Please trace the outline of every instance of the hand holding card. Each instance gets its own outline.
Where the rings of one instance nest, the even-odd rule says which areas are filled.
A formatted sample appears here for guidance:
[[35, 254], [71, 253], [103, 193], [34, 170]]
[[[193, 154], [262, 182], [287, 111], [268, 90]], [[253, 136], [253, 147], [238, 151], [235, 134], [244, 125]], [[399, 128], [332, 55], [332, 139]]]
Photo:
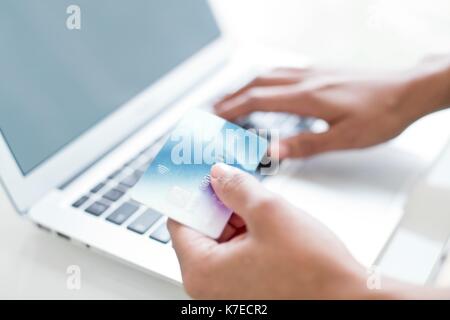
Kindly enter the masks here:
[[222, 162], [251, 173], [256, 170], [261, 160], [267, 151], [268, 144], [267, 140], [253, 133], [214, 115], [202, 111], [194, 110], [182, 119], [171, 133], [166, 142], [139, 182], [131, 191], [132, 198], [158, 211], [167, 216], [204, 234], [216, 239], [220, 236], [233, 211], [225, 207], [215, 194], [210, 184], [210, 170], [215, 163]]

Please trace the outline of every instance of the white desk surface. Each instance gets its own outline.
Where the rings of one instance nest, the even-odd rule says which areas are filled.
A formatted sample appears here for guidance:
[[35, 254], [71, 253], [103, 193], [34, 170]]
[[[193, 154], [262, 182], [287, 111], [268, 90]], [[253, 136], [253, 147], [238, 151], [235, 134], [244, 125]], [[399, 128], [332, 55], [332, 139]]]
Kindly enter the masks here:
[[[5, 194], [0, 192], [0, 210], [3, 220], [0, 226], [0, 298], [73, 299], [171, 299], [188, 298], [182, 288], [141, 272], [82, 247], [78, 247], [62, 239], [41, 230], [27, 220], [16, 214], [6, 199]], [[71, 265], [78, 265], [81, 269], [81, 290], [68, 290], [66, 284], [67, 279], [66, 268]]]
[[[393, 68], [411, 65], [420, 57], [429, 52], [450, 50], [448, 39], [450, 32], [450, 22], [445, 15], [450, 9], [450, 3], [445, 0], [435, 0], [432, 5], [422, 0], [399, 0], [394, 2], [379, 0], [354, 0], [343, 2], [327, 0], [235, 0], [221, 1], [213, 0], [226, 31], [237, 44], [261, 43], [275, 46], [310, 56], [322, 64], [377, 68]], [[176, 286], [74, 245], [43, 232], [16, 214], [1, 188], [0, 190], [0, 213], [2, 220], [0, 224], [0, 298], [70, 298], [79, 299], [102, 298], [168, 299], [187, 298], [182, 288]], [[74, 264], [81, 266], [81, 290], [68, 290], [66, 286], [66, 267]], [[442, 273], [439, 279], [441, 285], [450, 284], [450, 264]]]

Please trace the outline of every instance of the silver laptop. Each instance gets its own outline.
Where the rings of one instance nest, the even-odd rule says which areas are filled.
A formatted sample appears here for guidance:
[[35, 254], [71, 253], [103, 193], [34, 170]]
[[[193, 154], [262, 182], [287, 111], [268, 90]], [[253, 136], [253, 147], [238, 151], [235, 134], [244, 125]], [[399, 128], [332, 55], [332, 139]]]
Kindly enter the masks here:
[[[0, 177], [3, 185], [18, 212], [44, 230], [126, 262], [132, 266], [180, 283], [180, 272], [163, 216], [129, 198], [127, 191], [134, 186], [159, 149], [161, 139], [184, 113], [193, 108], [209, 108], [212, 100], [249, 78], [254, 66], [232, 67], [231, 53], [206, 0], [189, 1], [165, 0], [156, 1], [78, 0], [78, 11], [67, 10], [70, 4], [66, 1], [48, 2], [6, 0], [0, 3], [0, 130]], [[278, 175], [262, 180], [267, 187], [282, 192], [287, 199], [308, 210], [336, 232], [360, 261], [368, 265], [375, 261], [403, 215], [399, 207], [392, 210], [393, 202], [404, 194], [408, 181], [422, 169], [422, 165], [402, 167], [401, 151], [374, 149], [364, 153], [338, 153], [307, 161], [285, 161]], [[240, 124], [246, 127], [278, 127], [288, 134], [291, 130], [310, 130], [315, 122], [282, 114], [254, 114]], [[382, 181], [383, 172], [370, 173], [370, 166], [373, 162], [388, 169], [389, 177]], [[387, 153], [391, 157], [397, 153], [397, 158], [385, 164]], [[67, 18], [79, 20], [70, 28]]]

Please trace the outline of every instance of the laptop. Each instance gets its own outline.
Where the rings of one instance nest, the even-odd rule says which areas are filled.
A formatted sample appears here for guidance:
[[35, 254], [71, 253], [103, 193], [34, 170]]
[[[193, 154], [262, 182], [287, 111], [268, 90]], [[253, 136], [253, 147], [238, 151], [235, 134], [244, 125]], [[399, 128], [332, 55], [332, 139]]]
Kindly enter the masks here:
[[[249, 80], [258, 68], [247, 61], [236, 62], [236, 55], [221, 32], [207, 0], [188, 1], [166, 0], [155, 1], [79, 0], [75, 11], [69, 11], [70, 1], [42, 2], [6, 0], [0, 4], [0, 39], [2, 49], [0, 53], [0, 174], [2, 184], [18, 212], [43, 230], [126, 263], [130, 266], [181, 284], [180, 270], [171, 243], [164, 216], [129, 198], [128, 191], [135, 185], [158, 151], [164, 138], [180, 117], [193, 108], [210, 109], [214, 100]], [[358, 260], [369, 266], [377, 260], [402, 217], [401, 202], [410, 183], [429, 163], [424, 160], [411, 161], [411, 154], [393, 146], [383, 146], [365, 151], [333, 153], [305, 161], [291, 160], [283, 162], [277, 175], [265, 177], [262, 183], [295, 204], [305, 209], [322, 221], [340, 236]], [[254, 113], [240, 124], [247, 128], [283, 128], [283, 134], [313, 129], [317, 121], [284, 114]], [[80, 20], [69, 29], [67, 18]]]

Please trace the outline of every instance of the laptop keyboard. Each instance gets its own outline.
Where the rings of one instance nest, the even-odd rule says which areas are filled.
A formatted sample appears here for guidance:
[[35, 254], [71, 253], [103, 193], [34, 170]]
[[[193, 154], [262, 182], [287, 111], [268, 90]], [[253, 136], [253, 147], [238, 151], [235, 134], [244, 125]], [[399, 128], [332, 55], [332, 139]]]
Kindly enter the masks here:
[[[152, 241], [166, 244], [170, 243], [170, 235], [167, 229], [165, 216], [129, 198], [126, 191], [135, 186], [151, 162], [164, 141], [163, 137], [152, 145], [133, 157], [120, 168], [111, 173], [104, 181], [99, 182], [72, 204], [74, 208], [118, 226], [123, 227], [135, 234], [148, 237]], [[283, 113], [263, 113], [257, 112], [236, 123], [247, 129], [256, 128], [270, 128], [279, 129], [280, 137], [301, 131], [309, 130], [314, 120]]]

